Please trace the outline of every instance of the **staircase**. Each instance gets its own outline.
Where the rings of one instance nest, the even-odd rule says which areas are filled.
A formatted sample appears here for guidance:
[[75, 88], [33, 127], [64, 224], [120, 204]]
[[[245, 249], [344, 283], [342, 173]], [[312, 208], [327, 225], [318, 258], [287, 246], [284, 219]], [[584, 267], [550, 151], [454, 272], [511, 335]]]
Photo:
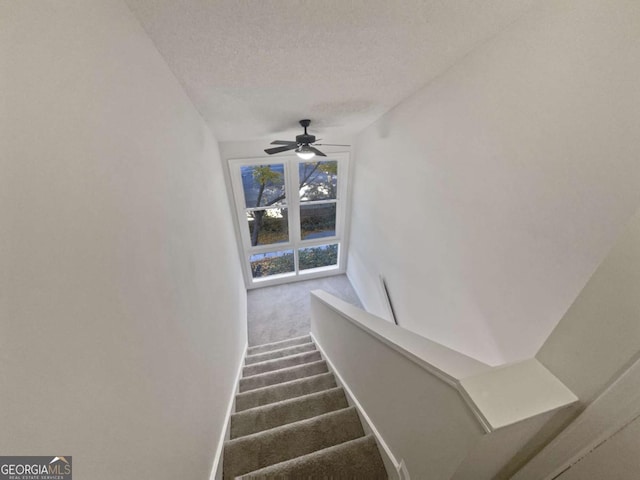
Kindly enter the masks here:
[[337, 386], [335, 379], [309, 336], [305, 336], [249, 348], [235, 404], [235, 413], [231, 416], [230, 439], [224, 444], [223, 479], [285, 478], [290, 479], [333, 479], [342, 478], [375, 480], [388, 478], [374, 436], [365, 434], [355, 408], [349, 406], [343, 389]]

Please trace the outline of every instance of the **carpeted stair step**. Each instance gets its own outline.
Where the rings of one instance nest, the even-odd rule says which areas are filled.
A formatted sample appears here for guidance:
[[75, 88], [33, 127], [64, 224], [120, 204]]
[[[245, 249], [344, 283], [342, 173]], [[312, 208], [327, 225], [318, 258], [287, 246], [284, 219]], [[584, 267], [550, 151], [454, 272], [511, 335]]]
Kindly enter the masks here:
[[326, 390], [255, 408], [236, 413], [231, 416], [230, 438], [232, 439], [288, 424], [348, 407], [346, 398], [342, 388], [336, 388]]
[[248, 356], [245, 359], [245, 365], [249, 365], [292, 355], [316, 350], [315, 344], [309, 342], [280, 349]]
[[252, 364], [243, 368], [243, 377], [245, 377], [277, 370], [284, 368], [303, 364], [321, 360], [321, 356], [318, 350], [297, 354], [277, 359]]
[[280, 341], [256, 346], [249, 347], [247, 351], [247, 355], [253, 355], [262, 353], [267, 352], [273, 350], [277, 350], [288, 347], [300, 344], [309, 343], [312, 341], [310, 335], [302, 336]]
[[239, 388], [239, 392], [242, 392], [289, 381], [328, 372], [327, 363], [323, 360], [318, 361], [296, 366], [289, 367], [271, 372], [264, 373], [240, 379]]
[[304, 395], [329, 389], [336, 387], [336, 382], [332, 373], [321, 374], [271, 386], [248, 391], [236, 395], [235, 411], [240, 412], [252, 408], [277, 402]]
[[351, 479], [388, 480], [387, 474], [373, 435], [369, 435], [299, 457], [257, 470], [237, 478], [244, 480], [260, 478], [297, 479]]
[[278, 463], [338, 444], [364, 436], [363, 430], [354, 406], [297, 422], [227, 441], [224, 447], [224, 468], [223, 475], [224, 479], [232, 479], [238, 476]]

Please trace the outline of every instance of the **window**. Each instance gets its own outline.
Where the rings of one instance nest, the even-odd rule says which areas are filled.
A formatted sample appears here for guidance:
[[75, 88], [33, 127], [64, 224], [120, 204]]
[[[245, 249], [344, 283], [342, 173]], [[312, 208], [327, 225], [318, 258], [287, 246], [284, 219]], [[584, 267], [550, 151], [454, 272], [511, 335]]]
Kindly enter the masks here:
[[230, 170], [240, 233], [248, 288], [324, 276], [344, 272], [345, 245], [344, 234], [348, 154], [335, 154], [327, 157], [317, 157], [309, 161], [302, 161], [296, 156], [282, 156], [259, 159], [230, 160]]

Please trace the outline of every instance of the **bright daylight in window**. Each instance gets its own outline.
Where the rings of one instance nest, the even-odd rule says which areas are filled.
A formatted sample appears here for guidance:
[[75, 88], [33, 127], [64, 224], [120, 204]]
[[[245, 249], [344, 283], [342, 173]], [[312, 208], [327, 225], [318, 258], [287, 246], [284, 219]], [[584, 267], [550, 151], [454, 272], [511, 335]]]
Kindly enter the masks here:
[[345, 207], [344, 202], [347, 179], [348, 154], [335, 154], [319, 160], [302, 161], [296, 156], [282, 156], [264, 159], [230, 160], [230, 168], [240, 230], [247, 282], [248, 286], [259, 286], [340, 273], [344, 271], [345, 246], [344, 241]]

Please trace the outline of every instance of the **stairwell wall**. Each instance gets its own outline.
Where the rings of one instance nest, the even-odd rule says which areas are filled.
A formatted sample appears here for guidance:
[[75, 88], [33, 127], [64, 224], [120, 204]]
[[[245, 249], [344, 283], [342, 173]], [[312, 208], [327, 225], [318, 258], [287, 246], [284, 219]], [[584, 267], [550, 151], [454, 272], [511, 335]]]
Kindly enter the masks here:
[[630, 0], [542, 1], [516, 23], [468, 55], [435, 80], [392, 110], [358, 136], [355, 147], [353, 205], [348, 275], [366, 308], [376, 315], [386, 316], [376, 281], [380, 273], [385, 276], [400, 325], [492, 365], [533, 357], [593, 273], [640, 203], [640, 135], [640, 90], [636, 84], [640, 73], [640, 3]]
[[0, 4], [0, 358], [0, 451], [5, 455], [72, 455], [76, 477], [103, 480], [118, 478], [208, 478], [246, 339], [246, 301], [217, 144], [205, 124], [141, 27], [122, 1], [4, 2]]
[[[505, 475], [511, 478], [517, 469], [538, 452], [571, 421], [597, 398], [603, 391], [623, 374], [640, 356], [640, 210], [638, 210], [601, 264], [537, 354], [538, 359], [579, 397], [579, 403], [555, 415], [540, 433], [513, 461]], [[523, 480], [544, 478], [570, 460], [571, 454], [592, 442], [617, 419], [598, 417], [596, 427], [591, 432], [594, 438], [587, 438], [583, 435], [577, 441], [569, 435], [565, 438], [559, 437], [555, 448], [544, 450], [518, 473], [517, 478]], [[612, 450], [606, 460], [610, 462], [615, 454], [624, 455], [624, 450]], [[619, 465], [625, 465], [624, 459], [620, 458]]]

